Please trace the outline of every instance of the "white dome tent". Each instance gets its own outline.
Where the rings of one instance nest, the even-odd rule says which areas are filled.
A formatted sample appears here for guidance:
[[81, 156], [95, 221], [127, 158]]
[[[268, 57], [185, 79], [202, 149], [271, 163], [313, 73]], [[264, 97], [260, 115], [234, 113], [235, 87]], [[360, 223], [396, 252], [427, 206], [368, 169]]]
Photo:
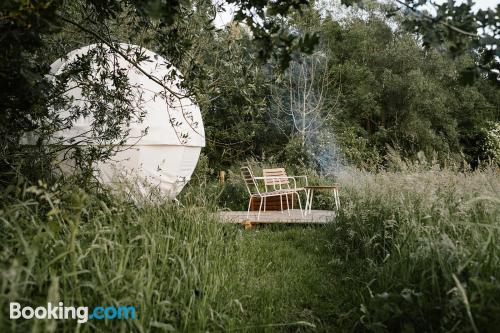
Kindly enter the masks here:
[[[124, 144], [112, 159], [97, 165], [97, 175], [104, 184], [113, 184], [124, 177], [134, 180], [139, 179], [158, 189], [173, 200], [189, 180], [197, 163], [201, 149], [205, 144], [205, 134], [199, 107], [177, 86], [180, 82], [177, 77], [170, 79], [172, 71], [180, 72], [160, 56], [148, 50], [134, 45], [120, 44], [118, 49], [124, 54], [132, 55], [139, 51], [148, 58], [138, 64], [139, 69], [128, 60], [112, 51], [106, 46], [102, 46], [108, 51], [108, 62], [126, 72], [128, 80], [133, 92], [132, 104], [144, 111], [144, 118], [140, 121], [132, 121], [129, 128], [129, 134]], [[62, 142], [85, 136], [93, 121], [93, 117], [79, 117], [71, 128], [55, 134]], [[55, 76], [62, 74], [66, 67], [97, 46], [93, 44], [70, 52], [66, 57], [57, 60], [51, 66], [50, 75]], [[81, 106], [86, 102], [81, 90], [74, 82], [70, 82], [67, 95], [73, 98], [73, 106]], [[69, 117], [70, 111], [61, 114], [62, 118]], [[93, 64], [96, 77], [99, 70], [97, 65]]]

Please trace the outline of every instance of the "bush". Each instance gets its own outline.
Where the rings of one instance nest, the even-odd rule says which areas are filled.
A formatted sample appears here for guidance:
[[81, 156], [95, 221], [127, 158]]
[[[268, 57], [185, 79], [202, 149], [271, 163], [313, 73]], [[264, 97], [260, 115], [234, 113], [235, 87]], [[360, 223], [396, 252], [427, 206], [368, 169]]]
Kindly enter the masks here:
[[485, 143], [486, 153], [490, 159], [500, 165], [500, 122], [490, 122], [489, 124], [490, 128], [484, 130], [485, 134]]

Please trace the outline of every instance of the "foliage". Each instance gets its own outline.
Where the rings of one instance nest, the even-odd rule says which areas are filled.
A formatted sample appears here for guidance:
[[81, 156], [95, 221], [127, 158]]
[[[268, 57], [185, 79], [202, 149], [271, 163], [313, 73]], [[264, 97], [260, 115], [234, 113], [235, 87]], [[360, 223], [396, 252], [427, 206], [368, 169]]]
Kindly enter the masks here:
[[484, 172], [460, 173], [435, 169], [431, 171], [418, 171], [403, 173], [381, 173], [376, 175], [365, 173], [344, 174], [340, 180], [343, 185], [343, 210], [330, 233], [333, 254], [344, 263], [341, 272], [345, 297], [351, 308], [342, 315], [346, 325], [361, 331], [450, 331], [456, 329], [460, 331], [493, 332], [498, 326], [498, 319], [492, 314], [498, 311], [500, 304], [496, 301], [500, 292], [498, 281], [499, 211], [498, 175], [493, 168]]
[[[107, 49], [122, 56], [116, 41], [131, 40], [141, 41], [142, 46], [153, 46], [163, 54], [172, 58], [174, 63], [187, 70], [185, 85], [195, 93], [210, 84], [201, 63], [187, 60], [196, 53], [193, 46], [197, 38], [206, 37], [205, 43], [213, 43], [213, 8], [210, 2], [204, 1], [192, 2], [141, 0], [85, 0], [73, 2], [57, 1], [27, 1], [8, 0], [1, 3], [0, 10], [0, 36], [2, 43], [0, 54], [0, 74], [2, 78], [0, 93], [2, 120], [0, 127], [2, 153], [0, 171], [4, 186], [20, 174], [36, 179], [41, 177], [46, 178], [61, 147], [47, 150], [47, 140], [60, 129], [71, 127], [81, 115], [94, 116], [94, 125], [92, 132], [101, 144], [86, 147], [78, 146], [73, 157], [79, 159], [77, 165], [85, 167], [85, 185], [90, 177], [93, 163], [111, 157], [109, 142], [119, 143], [128, 133], [123, 130], [134, 116], [130, 106], [130, 95], [125, 76], [121, 72], [101, 65], [102, 82], [113, 82], [111, 87], [96, 84], [90, 74], [92, 61], [83, 58], [72, 68], [65, 71], [60, 82], [54, 82], [46, 77], [50, 63], [79, 46], [99, 42], [102, 48], [89, 57], [96, 63], [105, 64], [106, 52], [101, 51]], [[262, 26], [253, 23], [256, 18], [251, 12], [243, 11], [238, 15], [238, 20], [243, 20], [252, 27], [254, 38], [247, 38], [248, 43], [266, 41], [266, 52], [260, 54], [264, 60], [276, 54], [285, 67], [291, 50], [307, 50], [311, 48], [311, 38], [300, 39], [286, 31], [277, 32], [273, 17], [302, 8], [303, 4], [283, 2], [278, 9], [271, 3], [262, 3], [258, 1], [236, 1], [235, 4], [243, 6], [247, 9], [258, 7], [261, 12], [268, 8], [273, 9], [266, 14], [266, 23]], [[65, 94], [65, 84], [76, 79], [80, 83], [86, 82], [88, 89], [83, 90], [84, 96], [93, 100], [84, 109], [73, 110], [71, 119], [59, 119], [59, 111], [68, 109], [71, 101]], [[22, 147], [20, 139], [31, 131], [36, 131], [37, 147]], [[137, 65], [141, 60], [125, 54], [125, 58], [132, 64]], [[126, 32], [121, 24], [124, 20], [127, 24]], [[172, 72], [174, 77], [181, 74]], [[199, 33], [205, 29], [209, 33]], [[271, 37], [278, 34], [279, 38]]]
[[[205, 99], [213, 102], [204, 109], [204, 115], [211, 137], [206, 150], [210, 165], [217, 169], [226, 169], [233, 165], [252, 159], [316, 168], [319, 172], [325, 172], [325, 160], [330, 164], [345, 165], [345, 159], [359, 167], [372, 170], [387, 167], [389, 149], [396, 149], [405, 159], [416, 160], [419, 153], [436, 157], [441, 165], [460, 164], [464, 161], [475, 167], [489, 158], [483, 148], [485, 138], [482, 131], [489, 121], [498, 121], [500, 106], [499, 91], [495, 85], [481, 77], [471, 85], [463, 86], [461, 72], [474, 64], [473, 56], [465, 54], [453, 59], [438, 51], [423, 49], [419, 40], [380, 16], [376, 11], [367, 11], [365, 18], [348, 17], [338, 23], [327, 15], [322, 17], [316, 9], [304, 10], [302, 16], [292, 16], [285, 24], [295, 31], [319, 34], [320, 41], [313, 55], [300, 57], [292, 61], [289, 70], [280, 73], [274, 63], [262, 67], [254, 64], [244, 28], [233, 25], [219, 35], [220, 44], [218, 53], [217, 62], [207, 63], [211, 76], [225, 93], [209, 92]], [[290, 103], [290, 91], [296, 96], [307, 96], [307, 103]], [[305, 81], [302, 72], [318, 79], [314, 83], [301, 90]], [[299, 119], [302, 114], [307, 116], [304, 129]], [[310, 67], [311, 59], [316, 59], [321, 65]], [[319, 95], [321, 103], [312, 103]]]
[[[284, 138], [273, 125], [270, 116], [267, 111], [266, 99], [268, 90], [271, 83], [266, 68], [256, 63], [253, 57], [253, 50], [249, 45], [249, 35], [242, 26], [232, 25], [218, 35], [216, 42], [203, 55], [212, 80], [215, 82], [215, 89], [204, 94], [210, 102], [203, 106], [204, 121], [208, 139], [206, 152], [213, 166], [228, 168], [237, 161], [244, 160], [252, 155], [262, 156], [264, 150], [268, 150], [272, 147], [277, 150], [286, 142]], [[216, 58], [211, 54], [217, 54]]]
[[[436, 51], [424, 51], [412, 36], [397, 30], [393, 32], [388, 24], [373, 16], [366, 20], [352, 19], [344, 29], [338, 23], [326, 20], [323, 37], [332, 73], [341, 83], [340, 107], [336, 107], [334, 114], [334, 125], [341, 142], [349, 142], [348, 137], [355, 133], [368, 141], [368, 146], [373, 147], [379, 156], [384, 156], [388, 145], [395, 148], [406, 157], [415, 158], [418, 152], [422, 151], [427, 155], [437, 153], [441, 161], [465, 159], [470, 162], [484, 158], [475, 148], [477, 143], [472, 143], [469, 136], [476, 135], [488, 120], [497, 119], [499, 107], [498, 90], [491, 88], [497, 93], [490, 95], [482, 93], [483, 87], [489, 85], [481, 81], [472, 86], [461, 86], [459, 73], [472, 60], [465, 56], [455, 61], [450, 60]], [[357, 164], [380, 165], [380, 161], [375, 155], [373, 160], [362, 158]], [[355, 147], [350, 145], [344, 148], [347, 152]], [[335, 95], [339, 92], [335, 90], [329, 94]]]
[[[213, 27], [214, 12], [222, 9], [204, 1], [193, 3], [157, 3], [153, 1], [88, 1], [71, 2], [37, 2], [36, 6], [17, 6], [15, 1], [2, 2], [2, 54], [2, 125], [2, 180], [5, 185], [21, 174], [35, 180], [39, 178], [50, 179], [55, 157], [63, 147], [46, 146], [47, 138], [63, 127], [70, 127], [72, 122], [62, 122], [57, 111], [67, 109], [69, 101], [62, 93], [65, 83], [76, 78], [83, 84], [89, 75], [88, 59], [82, 59], [60, 80], [53, 82], [44, 77], [51, 62], [77, 47], [98, 41], [104, 49], [124, 40], [147, 47], [167, 57], [183, 74], [183, 86], [193, 94], [202, 109], [207, 135], [206, 155], [212, 168], [224, 170], [251, 158], [267, 160], [272, 158], [275, 163], [296, 163], [325, 172], [325, 160], [341, 165], [345, 155], [351, 163], [365, 168], [376, 169], [384, 166], [387, 147], [395, 148], [406, 158], [415, 158], [420, 150], [429, 156], [436, 153], [442, 162], [465, 160], [474, 166], [489, 156], [483, 148], [485, 138], [482, 131], [489, 121], [498, 121], [500, 105], [498, 89], [480, 77], [471, 85], [464, 87], [461, 73], [476, 64], [475, 53], [458, 53], [454, 61], [438, 51], [422, 49], [419, 40], [367, 10], [367, 19], [349, 18], [343, 22], [337, 22], [300, 2], [235, 2], [239, 17], [245, 24], [236, 22], [220, 31]], [[322, 133], [305, 140], [296, 134], [284, 99], [284, 112], [276, 113], [276, 94], [283, 96], [284, 83], [301, 78], [297, 69], [312, 62], [292, 51], [302, 48], [311, 51], [311, 44], [316, 44], [315, 55], [322, 62], [309, 74], [322, 80], [315, 80], [314, 92], [321, 92], [321, 102], [315, 107], [313, 132]], [[95, 113], [108, 125], [96, 124], [95, 136], [103, 142], [120, 142], [128, 133], [120, 131], [134, 116], [131, 111], [126, 79], [109, 68], [103, 74], [120, 89], [105, 89], [89, 82], [87, 94], [95, 100], [91, 107], [74, 111], [73, 120], [82, 114]], [[73, 157], [81, 161], [83, 184], [91, 179], [93, 162], [108, 158], [113, 152], [113, 146], [105, 144], [98, 146], [76, 146]], [[36, 129], [39, 139], [36, 146], [27, 147], [19, 144], [21, 136]], [[257, 61], [262, 50], [271, 61], [266, 64]], [[290, 70], [282, 72], [283, 65], [291, 61]], [[94, 61], [103, 56], [104, 52], [96, 52]], [[399, 22], [409, 17], [397, 15]], [[258, 16], [249, 15], [255, 9]], [[312, 116], [310, 109], [302, 111]]]
[[493, 161], [500, 162], [500, 123], [490, 123], [488, 128], [485, 129], [485, 149], [487, 153]]
[[[498, 327], [499, 295], [498, 170], [482, 170], [481, 161], [497, 158], [500, 96], [497, 84], [497, 40], [486, 34], [499, 32], [494, 11], [471, 13], [469, 5], [442, 4], [432, 22], [425, 16], [398, 16], [391, 22], [368, 10], [364, 16], [337, 21], [300, 1], [230, 1], [237, 6], [237, 22], [218, 31], [213, 25], [215, 8], [210, 1], [102, 0], [60, 1], [5, 0], [0, 5], [0, 217], [3, 232], [0, 236], [0, 329], [8, 331], [172, 331], [242, 330], [247, 331], [444, 331], [448, 330], [493, 331]], [[121, 128], [142, 112], [131, 108], [127, 78], [104, 61], [108, 52], [119, 52], [116, 46], [123, 41], [139, 44], [166, 56], [183, 74], [182, 86], [192, 93], [203, 111], [208, 143], [193, 179], [178, 199], [186, 206], [178, 207], [156, 194], [146, 200], [133, 200], [131, 191], [111, 193], [102, 188], [90, 189], [93, 163], [111, 156], [110, 143], [119, 142], [128, 134]], [[342, 184], [342, 210], [334, 223], [325, 228], [269, 228], [246, 234], [236, 227], [224, 225], [213, 214], [217, 206], [235, 209], [246, 208], [246, 194], [237, 170], [242, 162], [261, 162], [307, 173], [317, 182], [331, 181], [317, 176], [334, 163], [330, 156], [341, 150], [350, 162], [366, 170], [399, 169], [407, 173], [342, 173], [335, 169], [336, 180]], [[9, 300], [34, 305], [55, 301], [93, 306], [101, 304], [137, 304], [141, 311], [138, 321], [97, 322], [78, 327], [74, 321], [9, 321], [6, 311]], [[83, 174], [54, 180], [56, 157], [65, 146], [46, 144], [53, 134], [72, 125], [80, 115], [95, 116], [94, 135], [100, 144], [74, 150]], [[299, 110], [321, 124], [307, 133], [291, 120], [285, 82], [301, 82], [301, 68], [317, 79], [301, 92], [322, 97]], [[70, 50], [96, 42], [100, 45], [56, 79], [46, 77], [50, 64]], [[70, 100], [64, 94], [67, 82], [77, 80], [91, 100], [88, 108], [72, 109], [70, 119], [62, 119], [60, 111], [67, 110]], [[102, 63], [102, 81], [113, 81], [111, 89], [88, 79], [92, 63]], [[478, 169], [470, 174], [440, 170], [439, 165], [461, 165], [463, 160]], [[37, 134], [36, 146], [22, 146], [20, 140], [34, 130]], [[316, 207], [331, 208], [331, 198], [317, 195]], [[219, 168], [228, 170], [225, 184], [213, 182]], [[272, 101], [273, 91], [283, 103], [285, 112], [277, 113]], [[478, 23], [488, 26], [484, 36], [475, 37]], [[402, 29], [399, 23], [417, 28], [418, 36]], [[322, 66], [310, 66], [312, 57], [319, 57]], [[311, 58], [298, 55], [297, 51], [315, 52]], [[489, 80], [476, 72], [477, 67], [489, 73]], [[405, 3], [414, 10], [426, 2]], [[141, 53], [128, 58], [133, 64], [140, 61]], [[442, 45], [454, 56], [441, 52]]]
[[1, 313], [0, 322], [3, 331], [27, 331], [32, 328], [47, 331], [75, 331], [77, 321], [11, 321], [8, 317], [8, 301], [16, 301], [35, 306], [50, 301], [89, 306], [125, 304], [136, 305], [138, 313], [138, 320], [117, 322], [93, 321], [77, 329], [88, 332], [105, 332], [117, 328], [128, 331], [150, 331], [158, 328], [187, 331], [197, 331], [204, 327], [218, 328], [220, 321], [208, 315], [213, 308], [219, 294], [228, 280], [222, 276], [217, 277], [211, 273], [224, 271], [231, 262], [218, 259], [227, 257], [236, 234], [234, 230], [217, 223], [206, 209], [181, 209], [169, 204], [138, 207], [124, 197], [116, 196], [104, 198], [88, 194], [74, 187], [50, 187], [42, 186], [24, 188], [8, 205], [3, 204], [0, 213], [3, 233], [1, 241], [0, 258], [2, 288], [0, 294]]
[[[469, 84], [485, 73], [491, 81], [498, 85], [500, 81], [499, 73], [500, 65], [498, 58], [500, 54], [498, 34], [499, 34], [500, 4], [496, 8], [474, 9], [474, 1], [465, 2], [452, 0], [440, 3], [423, 0], [395, 0], [394, 4], [387, 11], [387, 17], [395, 16], [401, 10], [404, 14], [401, 19], [403, 25], [407, 30], [420, 36], [423, 44], [426, 48], [435, 47], [442, 50], [446, 50], [453, 58], [470, 52], [470, 50], [475, 50], [477, 62], [461, 71], [462, 79]], [[356, 4], [362, 7], [369, 1], [361, 0], [342, 0], [342, 3], [349, 5]]]
[[[0, 326], [4, 331], [23, 332], [27, 330], [101, 332], [117, 329], [132, 331], [176, 330], [180, 331], [239, 330], [251, 332], [330, 331], [429, 331], [444, 330], [473, 331], [474, 324], [480, 332], [495, 331], [498, 324], [499, 275], [498, 176], [493, 169], [460, 174], [447, 170], [421, 171], [417, 167], [405, 173], [381, 173], [376, 175], [362, 172], [340, 174], [342, 209], [337, 221], [325, 227], [263, 227], [251, 232], [223, 224], [212, 214], [221, 185], [200, 178], [183, 192], [184, 209], [171, 204], [132, 203], [125, 193], [93, 195], [71, 185], [19, 187], [2, 194], [0, 214], [3, 232], [0, 249], [0, 304]], [[139, 307], [138, 319], [133, 321], [92, 321], [77, 328], [76, 321], [10, 321], [6, 312], [10, 300], [33, 306], [56, 300], [64, 300], [64, 304], [97, 305], [133, 304]]]

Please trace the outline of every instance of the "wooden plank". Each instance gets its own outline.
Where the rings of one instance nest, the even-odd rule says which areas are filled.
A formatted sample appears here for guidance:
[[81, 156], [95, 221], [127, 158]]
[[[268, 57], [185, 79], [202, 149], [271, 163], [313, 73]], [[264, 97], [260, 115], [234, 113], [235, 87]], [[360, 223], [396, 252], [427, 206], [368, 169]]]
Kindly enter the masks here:
[[278, 211], [261, 212], [260, 218], [258, 218], [257, 212], [251, 212], [247, 218], [247, 211], [223, 211], [218, 213], [222, 221], [227, 223], [252, 224], [274, 223], [279, 224], [281, 223], [286, 224], [323, 224], [331, 222], [335, 219], [335, 211], [319, 210], [313, 210], [304, 217], [299, 210], [290, 210], [290, 216], [286, 210], [282, 213]]

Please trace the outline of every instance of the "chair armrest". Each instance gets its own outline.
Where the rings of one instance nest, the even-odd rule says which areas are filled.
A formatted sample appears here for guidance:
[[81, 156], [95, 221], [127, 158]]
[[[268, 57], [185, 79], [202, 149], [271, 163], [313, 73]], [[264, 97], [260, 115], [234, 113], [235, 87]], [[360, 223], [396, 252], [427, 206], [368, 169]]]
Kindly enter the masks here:
[[308, 185], [308, 179], [306, 175], [301, 175], [297, 176], [289, 176], [292, 178], [303, 178], [305, 179], [305, 183], [307, 187]]
[[[282, 184], [278, 181], [284, 179], [291, 179], [293, 182], [293, 188], [296, 189], [297, 187], [297, 182], [296, 178], [304, 178], [305, 180], [305, 184], [307, 187], [308, 183], [308, 179], [306, 175], [300, 175], [298, 176], [264, 176], [254, 177], [254, 179], [259, 180], [266, 182], [266, 180], [270, 180], [272, 184], [268, 184], [265, 186], [269, 185], [273, 185], [276, 190], [276, 185], [280, 185], [279, 186], [280, 191], [282, 188]], [[274, 184], [274, 180], [278, 180], [276, 184]]]
[[[282, 189], [282, 185], [280, 181], [281, 180], [285, 179], [289, 179], [293, 180], [293, 184], [294, 188], [297, 188], [296, 183], [296, 181], [294, 177], [284, 176], [263, 176], [261, 177], [255, 177], [255, 179], [259, 179], [264, 181], [265, 183], [266, 181], [266, 180], [271, 182], [271, 184], [266, 184], [266, 186], [268, 185], [272, 185], [276, 190], [276, 185], [280, 185], [279, 186], [280, 191]], [[275, 182], [276, 180], [276, 184]]]
[[[297, 182], [294, 176], [278, 176], [274, 177], [266, 177], [264, 178], [271, 179], [279, 179], [277, 180], [284, 179], [291, 179], [293, 182], [293, 188], [296, 189], [297, 187]], [[282, 184], [278, 184], [280, 185], [280, 189], [282, 188], [281, 185]], [[307, 177], [306, 179], [306, 185], [307, 183]], [[298, 176], [301, 177], [303, 176]]]

